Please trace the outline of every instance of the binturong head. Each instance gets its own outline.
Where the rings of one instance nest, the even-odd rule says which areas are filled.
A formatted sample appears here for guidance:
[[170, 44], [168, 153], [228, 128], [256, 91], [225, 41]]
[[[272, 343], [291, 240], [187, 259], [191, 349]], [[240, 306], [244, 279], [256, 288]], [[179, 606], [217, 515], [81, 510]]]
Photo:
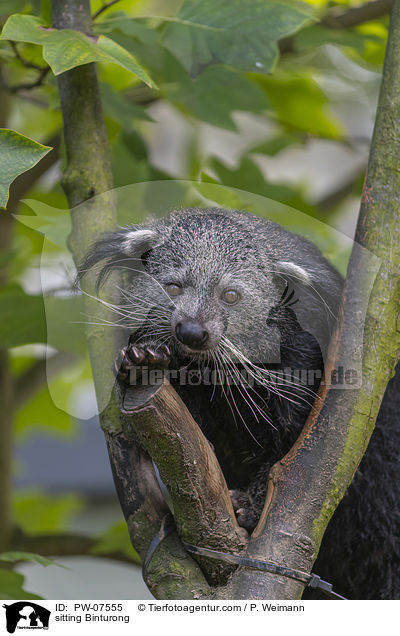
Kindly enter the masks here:
[[312, 244], [270, 221], [242, 212], [214, 208], [180, 210], [140, 226], [129, 226], [107, 235], [93, 245], [81, 267], [80, 278], [90, 268], [102, 262], [98, 280], [100, 286], [114, 268], [123, 271], [120, 304], [115, 306], [136, 341], [157, 346], [165, 343], [178, 359], [194, 358], [218, 360], [218, 356], [230, 353], [228, 357], [265, 363], [279, 361], [280, 328], [276, 321], [268, 320], [271, 310], [279, 304], [285, 290], [290, 286], [298, 302], [293, 308], [300, 323], [314, 333], [323, 346], [330, 333], [335, 317], [341, 284], [340, 277]]

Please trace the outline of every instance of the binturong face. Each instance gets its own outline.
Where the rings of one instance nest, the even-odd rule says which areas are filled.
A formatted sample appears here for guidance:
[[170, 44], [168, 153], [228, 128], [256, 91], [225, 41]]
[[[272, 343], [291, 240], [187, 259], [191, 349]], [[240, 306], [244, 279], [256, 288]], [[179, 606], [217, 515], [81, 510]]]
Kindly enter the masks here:
[[144, 270], [141, 275], [133, 277], [126, 291], [126, 301], [130, 298], [133, 306], [142, 309], [144, 317], [140, 338], [155, 344], [166, 344], [180, 359], [197, 358], [206, 360], [225, 353], [235, 359], [239, 353], [252, 360], [277, 362], [279, 358], [279, 334], [274, 326], [267, 325], [268, 312], [280, 299], [285, 284], [274, 275], [272, 263], [262, 259], [250, 234], [218, 214], [213, 215], [185, 217], [172, 227], [167, 240], [149, 250], [142, 260]]
[[[299, 323], [322, 342], [329, 330], [332, 311], [330, 298], [336, 298], [340, 284], [338, 277], [313, 245], [269, 221], [240, 212], [216, 209], [204, 210], [191, 209], [175, 212], [141, 226], [123, 228], [103, 238], [94, 245], [83, 263], [82, 275], [96, 263], [104, 262], [99, 277], [99, 285], [112, 269], [122, 270], [119, 304], [112, 306], [117, 314], [116, 325], [123, 325], [131, 332], [131, 342], [156, 348], [166, 344], [176, 362], [196, 359], [204, 361], [228, 358], [232, 362], [267, 364], [280, 362], [280, 344], [284, 328], [282, 318], [293, 325]], [[283, 311], [281, 299], [285, 295], [296, 303], [291, 311]]]

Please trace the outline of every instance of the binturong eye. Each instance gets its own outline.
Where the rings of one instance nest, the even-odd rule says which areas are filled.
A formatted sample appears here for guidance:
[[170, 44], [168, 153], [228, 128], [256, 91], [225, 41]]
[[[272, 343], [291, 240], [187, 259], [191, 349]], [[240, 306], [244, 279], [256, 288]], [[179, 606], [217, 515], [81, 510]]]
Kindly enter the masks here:
[[183, 292], [182, 286], [178, 284], [174, 283], [171, 283], [166, 285], [166, 290], [168, 294], [172, 297], [180, 296]]
[[221, 297], [224, 302], [228, 304], [232, 305], [238, 302], [240, 296], [238, 292], [232, 289], [228, 289], [223, 292], [223, 293]]

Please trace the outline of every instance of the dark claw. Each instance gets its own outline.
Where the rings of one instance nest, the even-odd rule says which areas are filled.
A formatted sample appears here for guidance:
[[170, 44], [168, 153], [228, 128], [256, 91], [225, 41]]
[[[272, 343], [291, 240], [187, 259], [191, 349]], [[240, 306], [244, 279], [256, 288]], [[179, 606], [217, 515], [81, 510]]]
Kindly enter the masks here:
[[161, 352], [157, 351], [155, 353], [155, 362], [160, 365], [163, 365], [165, 361], [165, 357]]
[[169, 349], [168, 346], [165, 345], [161, 345], [158, 350], [159, 351], [165, 355], [166, 357], [170, 358], [171, 354]]
[[121, 365], [126, 363], [127, 361], [127, 348], [123, 348], [118, 354], [116, 361], [116, 365], [117, 364]]
[[133, 368], [136, 368], [136, 377], [141, 377], [141, 367], [150, 367], [164, 369], [168, 367], [170, 360], [170, 351], [166, 345], [162, 345], [156, 350], [150, 347], [140, 347], [130, 343], [128, 346], [123, 348], [119, 353], [114, 364], [116, 377], [122, 382], [126, 382], [130, 377], [130, 373]]
[[145, 352], [148, 364], [153, 365], [155, 365], [157, 362], [157, 355], [155, 351], [153, 349], [149, 348], [146, 347]]
[[140, 365], [145, 361], [146, 355], [144, 350], [135, 346], [131, 345], [128, 349], [128, 356], [131, 361], [131, 364], [136, 365]]
[[127, 348], [123, 348], [118, 354], [114, 364], [115, 373], [117, 377], [121, 380], [126, 380], [129, 374], [130, 364], [129, 359], [127, 355]]
[[167, 368], [169, 364], [170, 360], [170, 353], [168, 347], [162, 345], [156, 350], [146, 346], [145, 351], [144, 349], [148, 365], [160, 368]]
[[161, 367], [162, 368], [166, 368], [169, 366], [170, 360], [170, 356], [171, 356], [169, 348], [165, 345], [161, 345], [158, 350], [157, 352], [159, 357], [159, 363]]

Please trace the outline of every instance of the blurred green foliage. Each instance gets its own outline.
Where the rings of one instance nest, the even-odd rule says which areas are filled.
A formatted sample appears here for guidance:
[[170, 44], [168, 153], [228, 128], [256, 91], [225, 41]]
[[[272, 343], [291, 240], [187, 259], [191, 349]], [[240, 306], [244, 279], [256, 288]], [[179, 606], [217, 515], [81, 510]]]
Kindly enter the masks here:
[[123, 521], [108, 528], [106, 532], [101, 535], [95, 545], [91, 548], [90, 553], [94, 555], [110, 554], [118, 552], [124, 554], [131, 560], [140, 565], [140, 558], [132, 546], [129, 535], [127, 524]]
[[83, 508], [83, 500], [81, 496], [73, 493], [60, 496], [45, 494], [37, 490], [32, 490], [27, 491], [21, 490], [16, 493], [14, 499], [14, 516], [16, 523], [25, 533], [33, 535], [55, 533], [62, 531], [67, 525], [75, 514]]
[[23, 588], [24, 582], [24, 576], [12, 570], [6, 570], [0, 569], [0, 595], [3, 600], [12, 600], [16, 599], [20, 600], [31, 599], [40, 599], [41, 597], [33, 593], [28, 592]]
[[[45, 154], [44, 144], [54, 148], [33, 171], [23, 174], [12, 184], [8, 212], [0, 211], [12, 238], [0, 247], [0, 348], [11, 350], [8, 372], [15, 382], [35, 373], [44, 354], [43, 345], [51, 344], [50, 356], [66, 352], [76, 357], [48, 383], [39, 384], [21, 405], [16, 399], [13, 414], [16, 440], [40, 431], [50, 435], [73, 436], [78, 428], [69, 408], [75, 389], [90, 379], [82, 323], [92, 318], [81, 314], [80, 299], [71, 292], [73, 275], [66, 247], [70, 226], [68, 207], [59, 179], [65, 160], [57, 81], [53, 74], [96, 59], [109, 142], [121, 224], [140, 222], [148, 213], [161, 214], [172, 207], [217, 205], [240, 208], [270, 217], [311, 238], [344, 274], [351, 243], [330, 229], [347, 198], [360, 195], [363, 165], [352, 173], [342, 195], [333, 173], [329, 198], [318, 197], [303, 177], [273, 177], [272, 162], [282, 162], [294, 152], [300, 164], [314, 143], [329, 144], [330, 149], [344, 148], [351, 152], [360, 142], [343, 113], [346, 108], [369, 117], [376, 99], [387, 36], [388, 16], [360, 23], [350, 28], [331, 28], [319, 20], [363, 4], [357, 0], [311, 0], [307, 2], [248, 0], [121, 0], [94, 20], [95, 40], [73, 32], [59, 33], [46, 29], [51, 22], [50, 0], [0, 0], [0, 129], [0, 204], [5, 205], [9, 184]], [[34, 490], [13, 493], [13, 519], [27, 534], [62, 532], [75, 514], [87, 505], [79, 493], [51, 496], [32, 486]], [[136, 561], [124, 522], [104, 534], [91, 553], [122, 552]], [[39, 598], [23, 591], [23, 576], [0, 568], [0, 595], [4, 598]], [[106, 4], [101, 0], [91, 1], [93, 14]], [[12, 154], [1, 152], [14, 139]]]

